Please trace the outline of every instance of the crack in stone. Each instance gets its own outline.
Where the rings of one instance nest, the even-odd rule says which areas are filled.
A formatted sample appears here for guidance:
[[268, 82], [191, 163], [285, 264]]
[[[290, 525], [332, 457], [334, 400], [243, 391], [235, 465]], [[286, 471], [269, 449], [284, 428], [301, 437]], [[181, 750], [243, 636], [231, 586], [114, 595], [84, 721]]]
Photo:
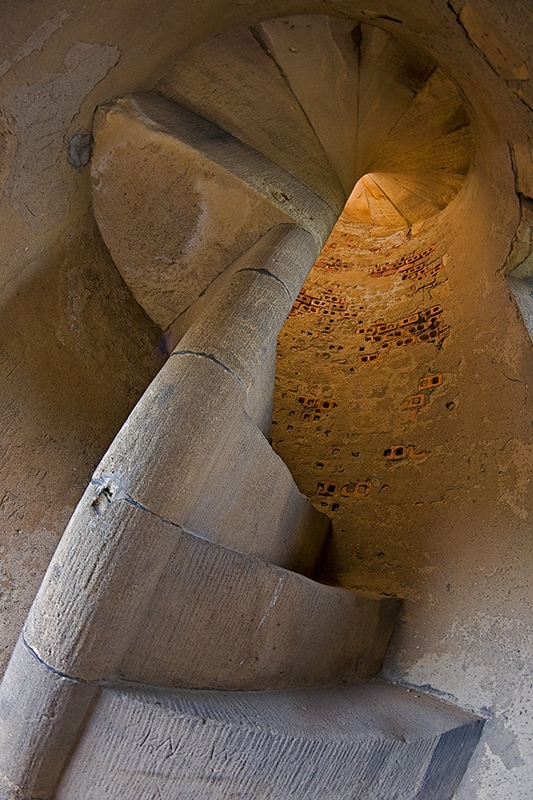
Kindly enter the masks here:
[[23, 631], [21, 635], [23, 644], [26, 648], [37, 661], [48, 670], [59, 677], [66, 679], [74, 683], [99, 685], [97, 681], [88, 681], [81, 678], [74, 677], [55, 668], [42, 659], [30, 644], [26, 640]]
[[280, 283], [291, 301], [292, 299], [290, 292], [283, 280], [265, 268], [244, 267], [243, 269], [237, 270], [236, 275], [240, 272], [255, 272], [272, 278], [279, 283]]
[[90, 484], [97, 487], [101, 487], [101, 491], [97, 496], [96, 501], [103, 497], [110, 504], [114, 502], [123, 501], [155, 517], [164, 523], [183, 530], [181, 525], [158, 514], [142, 504], [127, 492], [117, 482], [114, 487], [110, 484], [115, 480], [115, 475], [104, 473], [98, 477], [91, 479]]
[[170, 357], [181, 355], [193, 355], [205, 358], [215, 363], [235, 378], [245, 390], [247, 389], [242, 379], [230, 368], [220, 361], [212, 354], [199, 351], [183, 350], [177, 350], [171, 353]]

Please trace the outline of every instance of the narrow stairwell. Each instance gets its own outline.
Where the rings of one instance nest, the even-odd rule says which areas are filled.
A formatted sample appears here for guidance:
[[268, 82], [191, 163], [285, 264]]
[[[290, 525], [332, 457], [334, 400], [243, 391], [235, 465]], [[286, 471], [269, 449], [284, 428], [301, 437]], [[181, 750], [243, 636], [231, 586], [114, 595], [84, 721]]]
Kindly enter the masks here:
[[180, 800], [246, 798], [341, 800], [445, 800], [453, 795], [481, 733], [482, 719], [377, 679], [400, 601], [391, 596], [353, 592], [312, 579], [330, 523], [298, 490], [288, 470], [268, 444], [277, 337], [305, 279], [349, 197], [346, 213], [370, 228], [407, 227], [445, 207], [461, 187], [470, 159], [470, 128], [458, 93], [427, 56], [376, 27], [320, 15], [268, 20], [252, 29], [239, 27], [201, 45], [160, 80], [154, 92], [125, 97], [97, 111], [92, 167], [94, 212], [110, 254], [136, 299], [172, 342], [170, 357], [129, 417], [102, 460], [64, 534], [36, 598], [0, 690], [0, 778], [5, 798]]

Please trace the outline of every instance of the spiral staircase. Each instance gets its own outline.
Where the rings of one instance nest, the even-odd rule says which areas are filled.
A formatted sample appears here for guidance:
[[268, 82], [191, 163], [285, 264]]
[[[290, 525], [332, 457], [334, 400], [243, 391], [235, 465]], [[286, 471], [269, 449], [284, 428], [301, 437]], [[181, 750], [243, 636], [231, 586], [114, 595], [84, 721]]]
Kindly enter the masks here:
[[484, 721], [461, 710], [377, 678], [400, 602], [392, 597], [357, 593], [313, 579], [330, 522], [300, 494], [288, 470], [268, 444], [277, 335], [342, 208], [355, 224], [373, 230], [411, 226], [444, 209], [463, 185], [471, 155], [470, 127], [460, 94], [427, 55], [376, 27], [340, 18], [304, 16], [268, 20], [253, 28], [238, 27], [200, 45], [158, 82], [154, 92], [124, 97], [97, 111], [92, 167], [94, 212], [106, 245], [137, 301], [164, 331], [171, 356], [131, 414], [101, 462], [67, 528], [38, 593], [0, 689], [0, 778], [4, 797], [66, 800], [236, 798], [343, 800], [445, 800], [454, 794], [479, 738]]

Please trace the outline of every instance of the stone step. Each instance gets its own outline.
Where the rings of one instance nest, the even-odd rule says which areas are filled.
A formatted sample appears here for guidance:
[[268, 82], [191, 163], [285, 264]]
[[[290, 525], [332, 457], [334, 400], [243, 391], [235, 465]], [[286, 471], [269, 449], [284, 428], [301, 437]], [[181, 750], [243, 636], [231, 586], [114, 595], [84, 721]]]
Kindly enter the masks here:
[[0, 797], [4, 800], [37, 800], [54, 798], [58, 779], [88, 717], [90, 709], [98, 695], [98, 685], [76, 682], [52, 670], [36, 657], [20, 635], [0, 687]]
[[162, 517], [205, 538], [289, 569], [310, 574], [315, 566], [330, 520], [313, 508], [309, 500], [301, 495], [290, 473], [248, 414], [250, 394], [257, 412], [271, 405], [273, 383], [260, 380], [275, 351], [277, 336], [317, 252], [312, 236], [296, 226], [278, 226], [267, 233], [232, 266], [233, 273], [190, 328], [114, 441], [93, 477], [103, 485], [107, 479], [117, 484], [117, 490]]
[[120, 800], [134, 796], [136, 800], [199, 800], [288, 800], [447, 800], [451, 800], [481, 733], [483, 720], [430, 698], [380, 680], [329, 689], [283, 692], [174, 692], [140, 691], [123, 687], [103, 689], [74, 755], [63, 776], [55, 800]]
[[157, 91], [214, 123], [257, 150], [291, 174], [325, 200], [338, 216], [342, 209], [346, 195], [310, 122], [275, 62], [267, 53], [250, 28], [242, 26], [222, 33], [202, 43], [179, 61], [155, 87]]
[[396, 39], [390, 34], [379, 28], [362, 23], [361, 28], [359, 86], [359, 109], [357, 135], [358, 150], [356, 170], [359, 175], [365, 174], [373, 165], [376, 155], [384, 144], [390, 132], [409, 107], [417, 94], [422, 88], [435, 68], [434, 62], [420, 51]]
[[[391, 171], [372, 172], [362, 178], [346, 204], [345, 211], [351, 218], [363, 225], [383, 225], [380, 219], [385, 221], [389, 227], [394, 227], [395, 216], [397, 227], [411, 225], [422, 219], [426, 219], [444, 208], [455, 196], [464, 183], [465, 176], [459, 173], [431, 172], [414, 170], [396, 173], [390, 164]], [[372, 181], [374, 185], [374, 191], [368, 191]], [[375, 211], [373, 218], [370, 208]]]
[[228, 549], [183, 532], [176, 537], [176, 546], [163, 572], [135, 636], [117, 671], [121, 679], [150, 685], [197, 688], [204, 687], [235, 690], [289, 688], [333, 684], [373, 676], [379, 671], [400, 604], [397, 598], [373, 594], [363, 594], [319, 583], [301, 575]]
[[316, 565], [330, 525], [329, 518], [315, 509], [307, 498], [300, 493], [289, 470], [253, 422], [244, 413], [241, 425], [223, 461], [216, 460], [205, 477], [206, 491], [201, 494], [187, 517], [184, 528], [203, 538], [220, 543], [229, 548], [306, 575], [311, 575]]
[[[298, 226], [280, 225], [268, 231], [228, 269], [226, 278], [208, 304], [198, 315], [181, 338], [175, 352], [205, 354], [214, 358], [239, 379], [249, 395], [252, 387], [270, 365], [268, 361], [276, 347], [279, 333], [303, 283], [315, 261], [318, 251], [311, 235]], [[271, 400], [272, 384], [264, 401]]]
[[262, 22], [257, 27], [257, 34], [278, 65], [316, 133], [344, 189], [347, 197], [350, 193], [358, 177], [356, 171], [359, 70], [358, 26], [354, 20], [330, 17], [323, 15], [298, 15], [287, 17], [280, 17]]
[[407, 228], [410, 222], [402, 215], [398, 207], [393, 203], [389, 197], [376, 182], [371, 175], [365, 175], [361, 180], [365, 189], [366, 197], [372, 221], [374, 226], [391, 229]]
[[[293, 302], [281, 280], [266, 267], [277, 268], [267, 261], [254, 262], [250, 256], [218, 295], [192, 326], [115, 439], [93, 478], [103, 484], [108, 480], [119, 482], [119, 491], [164, 518], [207, 539], [289, 569], [310, 574], [317, 561], [330, 520], [314, 509], [308, 499], [301, 495], [286, 465], [275, 452], [243, 406], [243, 388], [249, 397], [263, 371], [266, 358], [275, 347], [278, 331]], [[271, 401], [272, 384], [265, 384], [263, 398], [256, 397], [255, 403], [266, 407]], [[299, 246], [299, 257], [304, 247], [300, 236], [290, 242]], [[291, 264], [296, 268], [299, 260], [296, 255]]]
[[[394, 162], [395, 158], [443, 136], [470, 125], [463, 98], [453, 83], [438, 67], [432, 74], [391, 130], [381, 149], [374, 153], [373, 163], [370, 168], [374, 169], [373, 164]], [[453, 166], [450, 171], [454, 171]]]
[[377, 158], [372, 165], [372, 170], [378, 172], [437, 171], [466, 175], [469, 169], [472, 149], [471, 132], [469, 126], [464, 126], [456, 130], [419, 145], [411, 150], [396, 154], [387, 158]]
[[436, 203], [431, 201], [420, 195], [409, 186], [396, 181], [394, 173], [371, 173], [371, 176], [376, 184], [384, 193], [389, 200], [407, 222], [410, 226], [422, 219], [426, 219], [440, 211], [445, 205], [445, 203]]
[[301, 575], [223, 547], [190, 534], [124, 499], [101, 500], [95, 491], [92, 504], [88, 488], [83, 505], [67, 529], [54, 556], [24, 628], [25, 641], [43, 662], [59, 673], [76, 680], [103, 681], [118, 674], [122, 679], [150, 685], [233, 689], [267, 689], [328, 684], [373, 676], [379, 670], [400, 603], [393, 597], [360, 594], [315, 582]]
[[386, 174], [398, 184], [416, 193], [421, 197], [438, 206], [445, 207], [455, 196], [464, 183], [465, 176], [459, 173], [417, 170], [413, 170], [405, 172], [394, 171]]
[[115, 263], [138, 302], [158, 325], [166, 329], [197, 300], [213, 281], [268, 230], [283, 223], [295, 224], [309, 231], [321, 248], [333, 225], [336, 215], [325, 201], [272, 160], [207, 120], [154, 92], [123, 98], [98, 110], [95, 120], [95, 141], [91, 167], [93, 184], [93, 208], [101, 233]]

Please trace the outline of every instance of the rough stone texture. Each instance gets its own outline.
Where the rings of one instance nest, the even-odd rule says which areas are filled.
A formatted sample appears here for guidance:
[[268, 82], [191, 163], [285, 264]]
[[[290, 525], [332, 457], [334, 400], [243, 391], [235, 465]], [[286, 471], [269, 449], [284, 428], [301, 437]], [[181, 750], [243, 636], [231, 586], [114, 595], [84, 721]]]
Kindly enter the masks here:
[[[182, 313], [170, 327], [169, 334], [172, 341], [177, 344], [196, 319], [214, 299], [219, 292], [226, 287], [235, 273], [244, 270], [256, 270], [268, 272], [281, 281], [293, 302], [319, 251], [315, 240], [312, 235], [298, 225], [281, 224], [272, 228], [260, 237], [255, 244], [246, 251], [218, 277], [186, 311]], [[264, 378], [265, 369], [262, 369], [260, 379]]]
[[517, 303], [529, 333], [533, 340], [533, 280], [532, 276], [516, 277], [511, 272], [507, 277], [507, 282]]
[[[348, 591], [329, 587], [198, 538], [124, 500], [114, 500], [90, 487], [60, 544], [24, 628], [25, 640], [43, 661], [57, 671], [83, 681], [105, 680], [118, 672], [128, 680], [159, 685], [206, 686], [228, 688], [269, 688], [312, 684], [373, 676], [381, 663], [399, 603], [394, 598], [359, 597]], [[10, 673], [18, 671], [16, 662], [10, 666]]]
[[[429, 77], [390, 132], [382, 147], [374, 155], [370, 169], [379, 168], [379, 164], [394, 163], [395, 158], [410, 152], [421, 146], [437, 140], [446, 135], [469, 126], [470, 122], [463, 98], [455, 85], [443, 72], [440, 68], [436, 68]], [[457, 148], [448, 148], [448, 172], [456, 172], [465, 171], [463, 159], [457, 167], [453, 161], [462, 155]], [[425, 165], [417, 164], [418, 170], [424, 169], [436, 171], [430, 159]], [[432, 180], [437, 181], [437, 175]], [[468, 160], [465, 167], [468, 169]]]
[[79, 683], [53, 672], [39, 661], [20, 637], [14, 651], [10, 667], [0, 687], [0, 793], [4, 800], [27, 800], [52, 797], [59, 777], [72, 750], [98, 692], [98, 687]]
[[201, 45], [177, 63], [169, 73], [157, 84], [156, 89], [171, 99], [190, 108], [253, 147], [292, 174], [325, 200], [337, 214], [342, 209], [346, 196], [320, 142], [313, 124], [279, 71], [275, 63], [267, 54], [250, 29], [240, 28], [223, 33]]
[[516, 177], [516, 188], [518, 193], [528, 198], [533, 198], [533, 141], [529, 139], [525, 142], [516, 142], [512, 143], [512, 153], [513, 161]]
[[432, 73], [393, 126], [384, 141], [378, 140], [378, 148], [369, 156], [368, 173], [361, 179], [346, 204], [346, 211], [357, 223], [391, 230], [410, 227], [433, 216], [448, 205], [462, 187], [471, 162], [472, 152], [472, 139], [470, 122], [464, 101], [454, 84], [437, 68]]
[[160, 583], [128, 653], [123, 659], [119, 672], [121, 679], [151, 685], [217, 688], [233, 690], [291, 688], [353, 681], [372, 676], [379, 670], [400, 603], [396, 598], [359, 594], [323, 584], [183, 533], [162, 575]]
[[361, 179], [361, 182], [364, 187], [370, 215], [375, 227], [379, 228], [382, 227], [392, 229], [401, 229], [409, 226], [409, 221], [405, 215], [397, 208], [396, 204], [389, 200], [387, 195], [378, 183], [374, 179], [373, 175], [368, 175]]
[[310, 575], [315, 568], [329, 525], [329, 519], [314, 509], [307, 498], [300, 494], [289, 471], [254, 423], [243, 414], [240, 429], [223, 459], [217, 459], [203, 480], [206, 488], [185, 520], [184, 527], [195, 534], [233, 549], [300, 573]]
[[[436, 172], [449, 170], [453, 173], [466, 174], [470, 163], [471, 151], [471, 135], [468, 126], [463, 126], [457, 130], [447, 134], [440, 138], [420, 145], [416, 148], [394, 158], [394, 166], [397, 171], [401, 171], [431, 167]], [[382, 171], [393, 164], [389, 162], [379, 161], [371, 168]], [[453, 154], [452, 159], [449, 154]]]
[[92, 146], [93, 138], [91, 133], [85, 132], [81, 132], [73, 135], [69, 141], [67, 149], [67, 162], [76, 169], [80, 169], [88, 165], [92, 154]]
[[366, 25], [361, 25], [359, 80], [359, 110], [358, 114], [356, 174], [363, 175], [371, 165], [374, 155], [385, 141], [392, 128], [408, 107], [417, 93], [423, 86], [435, 68], [435, 64], [430, 58], [414, 48], [407, 46], [405, 41], [400, 44], [395, 38], [380, 28]]
[[281, 225], [269, 231], [233, 265], [235, 271], [254, 270], [264, 270], [271, 274], [282, 283], [293, 303], [318, 254], [316, 244], [311, 235], [298, 226]]
[[[119, 61], [120, 53], [117, 47], [79, 41], [72, 45], [65, 56], [61, 72], [42, 75], [37, 82], [24, 85], [10, 92], [3, 100], [4, 113], [12, 129], [17, 132], [19, 147], [27, 154], [24, 160], [17, 160], [8, 180], [3, 188], [12, 207], [17, 211], [32, 230], [38, 233], [51, 228], [63, 219], [68, 212], [68, 203], [62, 192], [62, 181], [56, 170], [56, 161], [62, 152], [64, 132], [84, 97], [109, 71]], [[43, 186], [47, 181], [48, 173], [52, 173], [54, 203], [50, 204], [49, 196], [43, 192]], [[61, 97], [63, 102], [57, 107], [56, 98]]]
[[482, 52], [493, 69], [505, 80], [516, 80], [525, 81], [529, 79], [529, 70], [522, 56], [502, 34], [500, 30], [470, 4], [466, 3], [459, 13], [459, 20], [465, 29], [468, 36]]
[[[77, 679], [94, 680], [106, 678], [114, 674], [138, 627], [145, 617], [145, 611], [167, 561], [174, 549], [178, 528], [125, 500], [114, 500], [90, 484], [54, 555], [24, 627], [24, 639], [42, 661], [58, 672]], [[9, 664], [8, 673], [17, 668]]]
[[264, 272], [248, 269], [234, 273], [226, 287], [219, 292], [210, 305], [181, 339], [175, 354], [188, 353], [204, 354], [222, 364], [235, 375], [248, 390], [261, 369], [266, 355], [275, 343], [278, 333], [290, 310], [292, 304], [289, 294], [280, 280]]
[[[204, 480], [212, 464], [228, 450], [241, 427], [240, 411], [244, 403], [245, 393], [243, 385], [231, 372], [208, 357], [194, 354], [176, 354], [169, 359], [130, 415], [97, 468], [93, 479], [103, 490], [109, 481], [109, 491], [120, 496], [125, 493], [144, 507], [181, 526], [205, 487]], [[209, 425], [204, 424], [206, 419], [211, 420]]]
[[[450, 800], [481, 732], [482, 721], [455, 709], [383, 682], [308, 691], [233, 694], [201, 692], [147, 693], [104, 689], [76, 753], [59, 786], [56, 800], [87, 800], [122, 799], [133, 791], [139, 800], [149, 800], [155, 793], [166, 800], [226, 800], [237, 797], [252, 797], [256, 800], [285, 800], [290, 797], [314, 800], [375, 800]], [[437, 762], [443, 783], [438, 787], [431, 780]]]
[[[531, 590], [530, 503], [531, 423], [526, 385], [531, 386], [531, 344], [501, 276], [519, 216], [506, 142], [525, 141], [531, 132], [532, 81], [504, 82], [485, 62], [444, 0], [348, 5], [329, 2], [328, 13], [357, 16], [408, 38], [433, 56], [458, 84], [472, 115], [476, 145], [471, 180], [447, 217], [447, 226], [398, 250], [399, 238], [369, 243], [367, 267], [440, 241], [451, 260], [440, 274], [444, 284], [414, 294], [410, 312], [422, 296], [424, 308], [439, 302], [450, 286], [445, 316], [453, 316], [452, 336], [441, 351], [423, 347], [403, 350], [383, 382], [354, 358], [353, 371], [347, 357], [346, 400], [354, 406], [353, 418], [341, 407], [346, 432], [362, 431], [365, 403], [372, 405], [375, 450], [344, 445], [357, 478], [384, 478], [385, 487], [367, 517], [360, 499], [344, 544], [334, 535], [338, 561], [349, 572], [354, 562], [369, 580], [406, 588], [407, 604], [387, 667], [391, 675], [447, 693], [490, 717], [483, 740], [456, 795], [463, 800], [529, 800], [531, 781]], [[3, 197], [0, 209], [2, 232], [2, 342], [0, 415], [3, 423], [2, 498], [2, 654], [7, 657], [55, 543], [94, 466], [156, 367], [151, 362], [155, 334], [133, 302], [128, 302], [103, 247], [94, 247], [94, 236], [80, 223], [91, 202], [86, 170], [71, 169], [64, 150], [40, 180], [45, 206], [67, 210], [59, 224], [37, 235]], [[64, 144], [79, 130], [90, 130], [94, 107], [124, 93], [149, 89], [187, 50], [230, 25], [303, 12], [321, 13], [325, 8], [313, 0], [181, 3], [154, 0], [148, 5], [115, 0], [105, 5], [71, 0], [68, 17], [58, 28], [56, 17], [65, 7], [38, 0], [29, 5], [6, 0], [0, 34], [3, 54], [1, 96], [32, 84], [36, 101], [40, 77], [63, 71], [65, 55], [77, 40], [119, 48], [122, 58], [87, 95], [64, 130]], [[314, 366], [348, 356], [329, 348], [343, 343], [321, 338], [323, 327], [300, 354], [290, 384], [279, 390], [296, 401], [287, 410], [287, 425], [302, 411], [297, 399], [306, 390], [333, 387], [329, 376], [318, 382]], [[533, 11], [520, 0], [476, 0], [475, 5], [531, 64]], [[309, 494], [338, 462], [339, 491], [351, 480], [332, 451], [344, 443], [325, 414], [294, 436], [305, 442], [322, 435]], [[431, 395], [431, 403], [409, 429], [402, 404], [433, 365], [433, 353], [450, 378]], [[425, 462], [382, 462], [383, 450], [412, 432], [433, 451]], [[22, 164], [40, 144], [37, 125], [15, 157]], [[19, 166], [20, 194], [33, 183]], [[53, 31], [40, 48], [30, 50], [45, 29]], [[381, 315], [377, 309], [360, 318], [371, 323]], [[393, 442], [384, 438], [385, 427], [400, 437]], [[15, 163], [2, 154], [0, 171]], [[54, 111], [59, 113], [64, 95], [55, 98]], [[297, 330], [312, 331], [299, 317]], [[371, 501], [378, 497], [378, 484], [372, 484]], [[65, 241], [71, 250], [63, 262]], [[308, 356], [314, 368], [303, 369]], [[408, 279], [398, 285], [410, 291]], [[327, 279], [339, 284], [336, 272]]]
[[265, 353], [263, 367], [251, 386], [246, 397], [245, 410], [247, 414], [255, 423], [260, 431], [267, 437], [270, 429], [272, 418], [273, 398], [275, 381], [277, 352], [276, 346], [274, 343], [270, 350]]
[[55, 253], [40, 258], [33, 275], [27, 274], [17, 296], [5, 303], [0, 314], [0, 372], [3, 380], [0, 401], [2, 428], [0, 471], [0, 662], [2, 673], [22, 627], [21, 613], [26, 615], [57, 543], [95, 467], [139, 396], [162, 364], [163, 358], [156, 345], [162, 334], [137, 305], [116, 270], [98, 234], [94, 220], [83, 218], [69, 240], [59, 245]]
[[192, 352], [212, 356], [237, 375], [247, 389], [245, 409], [263, 432], [267, 433], [270, 426], [275, 373], [275, 342], [282, 324], [317, 254], [316, 243], [311, 235], [298, 226], [279, 225], [267, 232], [222, 275], [217, 282], [218, 292], [196, 304], [172, 328], [171, 338], [177, 338], [175, 331], [191, 322], [184, 336], [180, 337], [176, 352]]
[[347, 197], [360, 176], [355, 171], [357, 144], [356, 136], [358, 113], [359, 65], [358, 28], [353, 20], [344, 20], [322, 15], [306, 15], [292, 17], [278, 18], [261, 23], [258, 27], [258, 33], [270, 53], [281, 69], [331, 162]]
[[[313, 567], [325, 526], [301, 496], [284, 464], [272, 451], [265, 438], [243, 411], [244, 387], [229, 370], [208, 357], [189, 353], [173, 355], [130, 416], [96, 471], [93, 481], [96, 488], [118, 498], [128, 497], [162, 517], [211, 539], [307, 572]], [[303, 532], [309, 523], [311, 527], [308, 536]], [[236, 483], [239, 475], [243, 484]], [[242, 448], [239, 454], [237, 441]]]
[[321, 246], [333, 223], [333, 213], [325, 202], [269, 159], [208, 121], [156, 94], [145, 94], [121, 100], [98, 113], [92, 167], [94, 211], [104, 239], [118, 268], [138, 302], [161, 327], [166, 328], [196, 300], [216, 277], [268, 230], [278, 224], [295, 221], [311, 231]]
[[507, 258], [502, 270], [507, 277], [511, 279], [510, 286], [513, 291], [514, 281], [532, 277], [532, 261], [531, 256], [533, 248], [533, 202], [527, 197], [522, 197], [520, 201], [520, 221], [515, 233]]
[[[393, 205], [408, 224], [412, 225], [418, 221], [428, 219], [446, 206], [446, 202], [434, 202], [418, 194], [410, 182], [406, 185], [398, 181], [395, 175], [372, 172], [372, 179], [375, 185], [380, 191], [389, 205]], [[369, 179], [365, 178], [365, 182]]]

